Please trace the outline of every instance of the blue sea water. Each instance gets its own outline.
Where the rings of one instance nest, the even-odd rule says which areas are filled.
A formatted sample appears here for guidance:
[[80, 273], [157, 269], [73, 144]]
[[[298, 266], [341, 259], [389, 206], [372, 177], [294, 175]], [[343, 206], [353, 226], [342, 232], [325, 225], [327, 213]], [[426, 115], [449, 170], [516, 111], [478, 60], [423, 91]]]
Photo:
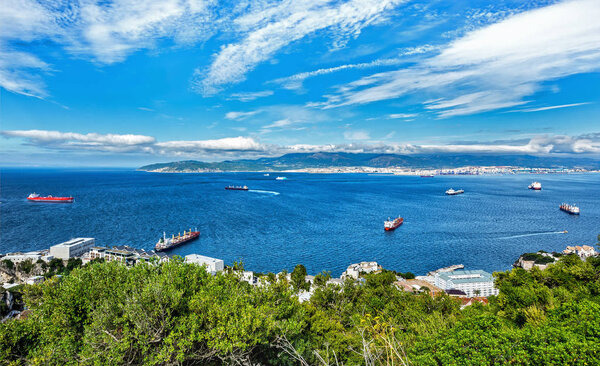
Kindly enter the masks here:
[[[184, 255], [194, 253], [225, 259], [226, 265], [241, 259], [248, 270], [277, 272], [302, 263], [312, 275], [327, 269], [336, 277], [351, 263], [374, 259], [386, 268], [420, 274], [448, 265], [462, 263], [468, 268], [492, 271], [509, 269], [520, 254], [537, 250], [560, 251], [568, 245], [594, 244], [600, 231], [600, 174], [472, 176], [437, 176], [433, 178], [355, 174], [286, 174], [287, 180], [277, 182], [273, 173], [267, 178], [261, 173], [163, 174], [118, 170], [112, 171], [3, 169], [0, 178], [0, 252], [23, 251], [42, 249], [77, 236], [94, 237], [99, 246], [128, 245], [151, 250], [163, 231], [169, 234], [197, 227], [201, 232], [201, 239], [172, 250], [170, 254]], [[45, 204], [28, 202], [25, 197], [32, 192], [55, 195], [71, 195], [76, 198], [74, 204]], [[393, 233], [383, 231], [383, 220], [398, 215], [405, 217], [405, 223]], [[560, 211], [557, 206], [564, 201], [577, 204], [581, 209], [581, 216], [572, 216]], [[250, 191], [225, 191], [224, 185], [249, 185]], [[447, 197], [443, 192], [449, 188], [464, 189], [466, 194]], [[543, 191], [529, 191], [526, 186], [534, 180], [542, 182]]]

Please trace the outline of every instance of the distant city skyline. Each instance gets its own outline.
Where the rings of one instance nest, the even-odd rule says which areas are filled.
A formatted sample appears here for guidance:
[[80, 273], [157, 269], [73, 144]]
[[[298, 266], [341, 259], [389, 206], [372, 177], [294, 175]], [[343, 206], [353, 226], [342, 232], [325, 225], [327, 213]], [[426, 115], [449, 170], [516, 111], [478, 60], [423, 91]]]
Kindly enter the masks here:
[[480, 153], [600, 157], [600, 2], [596, 0], [552, 1], [413, 1], [387, 0], [245, 1], [222, 4], [201, 0], [127, 0], [106, 2], [7, 0], [0, 9], [0, 166], [138, 166], [149, 163], [191, 159], [209, 161], [323, 151], [394, 153]]

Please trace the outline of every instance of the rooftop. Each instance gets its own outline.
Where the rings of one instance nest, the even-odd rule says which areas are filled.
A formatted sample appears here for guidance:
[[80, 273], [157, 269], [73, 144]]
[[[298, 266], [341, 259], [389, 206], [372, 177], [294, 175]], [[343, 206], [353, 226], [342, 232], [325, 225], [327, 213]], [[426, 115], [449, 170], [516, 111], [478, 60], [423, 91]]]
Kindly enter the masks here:
[[201, 255], [195, 254], [190, 254], [185, 256], [186, 261], [193, 261], [212, 262], [218, 262], [222, 260], [218, 259]]
[[54, 245], [54, 247], [70, 247], [81, 244], [87, 241], [94, 240], [94, 238], [75, 238], [73, 239], [69, 239], [71, 240], [58, 244]]
[[452, 272], [442, 272], [437, 274], [440, 278], [446, 281], [452, 280], [451, 281], [456, 284], [464, 283], [481, 282], [488, 282], [493, 281], [492, 275], [489, 273], [482, 270], [456, 270]]

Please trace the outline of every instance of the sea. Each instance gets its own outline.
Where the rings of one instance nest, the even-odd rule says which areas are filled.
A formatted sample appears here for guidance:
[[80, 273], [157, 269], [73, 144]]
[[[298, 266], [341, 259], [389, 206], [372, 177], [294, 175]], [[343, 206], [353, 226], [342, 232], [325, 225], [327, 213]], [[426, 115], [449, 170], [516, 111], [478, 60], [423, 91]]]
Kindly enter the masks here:
[[[200, 239], [171, 250], [168, 254], [183, 256], [194, 253], [222, 259], [228, 265], [241, 260], [247, 270], [276, 273], [284, 269], [291, 270], [298, 264], [304, 264], [310, 275], [329, 270], [334, 277], [339, 276], [349, 264], [364, 261], [376, 261], [385, 268], [419, 275], [448, 265], [463, 264], [468, 269], [482, 269], [490, 272], [508, 270], [522, 252], [561, 251], [570, 245], [595, 245], [600, 229], [600, 174], [491, 175], [479, 176], [436, 176], [432, 178], [405, 176], [358, 174], [248, 173], [165, 174], [125, 170], [11, 169], [0, 170], [0, 253], [39, 250], [76, 237], [93, 237], [100, 246], [126, 245], [150, 250], [161, 236], [197, 229], [201, 231]], [[73, 204], [30, 203], [25, 199], [32, 191], [43, 195], [74, 196]], [[384, 232], [384, 220], [398, 216], [404, 217], [404, 224], [393, 232]], [[574, 203], [581, 208], [581, 216], [570, 215], [558, 209], [562, 202]], [[223, 188], [228, 185], [248, 185], [250, 191], [228, 191]], [[532, 181], [540, 181], [544, 187], [540, 192], [526, 189]], [[443, 193], [450, 188], [466, 190], [462, 195], [448, 196]], [[276, 180], [277, 175], [286, 176], [287, 180]]]

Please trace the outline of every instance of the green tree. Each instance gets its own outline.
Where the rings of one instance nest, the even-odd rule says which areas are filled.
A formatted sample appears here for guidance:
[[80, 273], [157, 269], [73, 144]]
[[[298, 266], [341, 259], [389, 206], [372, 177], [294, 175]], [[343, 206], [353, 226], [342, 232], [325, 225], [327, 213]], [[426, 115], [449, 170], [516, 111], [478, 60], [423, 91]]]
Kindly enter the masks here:
[[291, 274], [291, 283], [296, 291], [303, 290], [307, 290], [310, 288], [310, 284], [305, 281], [307, 273], [306, 268], [301, 264], [297, 264]]

